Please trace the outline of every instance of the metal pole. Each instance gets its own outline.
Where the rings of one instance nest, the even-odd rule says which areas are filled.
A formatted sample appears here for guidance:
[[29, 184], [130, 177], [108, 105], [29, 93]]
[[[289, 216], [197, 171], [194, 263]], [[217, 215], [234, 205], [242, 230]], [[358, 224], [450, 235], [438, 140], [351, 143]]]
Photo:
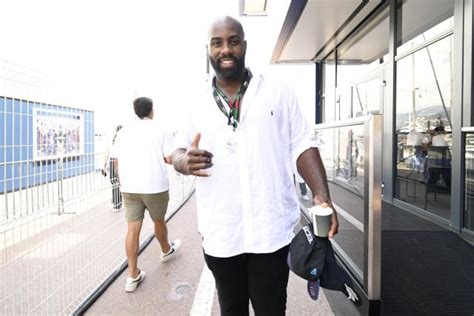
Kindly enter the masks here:
[[368, 142], [366, 146], [368, 154], [365, 167], [368, 172], [366, 174], [366, 192], [365, 197], [367, 198], [365, 212], [367, 227], [367, 246], [367, 281], [366, 279], [368, 297], [372, 300], [380, 300], [381, 296], [381, 222], [382, 202], [381, 198], [382, 176], [382, 152], [379, 150], [382, 146], [382, 120], [381, 115], [374, 115], [366, 125], [366, 139]]
[[61, 213], [64, 213], [64, 203], [63, 188], [64, 166], [63, 160], [64, 156], [64, 137], [62, 136], [57, 136], [57, 151], [59, 158], [58, 156], [57, 165], [57, 180], [56, 178], [58, 185], [58, 215], [61, 215]]

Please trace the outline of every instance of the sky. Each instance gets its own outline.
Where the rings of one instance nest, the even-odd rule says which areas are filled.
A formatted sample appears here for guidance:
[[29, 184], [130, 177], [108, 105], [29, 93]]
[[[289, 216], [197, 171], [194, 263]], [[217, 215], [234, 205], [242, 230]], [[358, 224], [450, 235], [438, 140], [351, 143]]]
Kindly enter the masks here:
[[[134, 118], [132, 107], [132, 100], [139, 95], [153, 98], [157, 114], [162, 117], [174, 117], [179, 114], [182, 106], [191, 102], [194, 93], [206, 76], [206, 50], [207, 32], [209, 25], [217, 15], [238, 15], [239, 0], [184, 0], [180, 1], [136, 0], [87, 0], [77, 1], [55, 0], [0, 0], [0, 60], [9, 65], [19, 65], [42, 78], [37, 98], [54, 104], [94, 110], [96, 119], [96, 130], [100, 133], [111, 131], [118, 124], [123, 124]], [[262, 67], [268, 64], [288, 5], [288, 0], [269, 1], [269, 16], [265, 18], [246, 18], [243, 22], [248, 42], [247, 65]], [[26, 88], [10, 83], [4, 85], [8, 95], [17, 94]]]

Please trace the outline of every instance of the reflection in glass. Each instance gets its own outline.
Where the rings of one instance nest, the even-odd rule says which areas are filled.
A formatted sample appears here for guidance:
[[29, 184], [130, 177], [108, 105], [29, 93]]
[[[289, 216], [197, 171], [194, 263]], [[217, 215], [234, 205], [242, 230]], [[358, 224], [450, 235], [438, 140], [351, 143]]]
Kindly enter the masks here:
[[319, 149], [325, 166], [330, 188], [331, 199], [339, 208], [339, 233], [335, 236], [334, 240], [339, 248], [359, 270], [360, 274], [363, 275], [364, 267], [364, 231], [363, 226], [365, 222], [364, 215], [364, 167], [365, 163], [364, 159], [365, 147], [365, 125], [354, 125], [349, 127], [333, 128], [316, 130], [316, 141], [320, 144]]
[[334, 129], [316, 130], [316, 141], [321, 144], [319, 147], [322, 159], [326, 169], [328, 180], [335, 181], [361, 197], [364, 193], [364, 159], [365, 133], [363, 124], [354, 126]]
[[397, 50], [397, 54], [401, 55], [418, 46], [452, 29], [454, 23], [453, 16], [455, 0], [410, 0], [408, 1], [403, 1], [403, 5], [399, 7], [398, 14], [401, 18], [401, 41]]
[[335, 87], [336, 67], [334, 62], [328, 61], [323, 62], [323, 74], [324, 78], [323, 82], [322, 105], [323, 113], [322, 117], [324, 122], [330, 122], [335, 120]]
[[450, 217], [451, 163], [451, 118], [453, 82], [452, 65], [452, 35], [449, 36], [402, 59], [397, 62], [397, 99], [396, 122], [397, 144], [397, 164], [396, 197], [445, 218]]
[[463, 227], [472, 231], [474, 231], [474, 134], [470, 133], [466, 135], [465, 142], [465, 190], [464, 194], [465, 206], [464, 214]]
[[364, 192], [364, 126], [352, 126], [338, 129], [337, 148], [337, 155], [336, 159], [337, 163], [336, 170], [336, 175], [339, 180], [342, 180], [348, 184], [353, 191], [363, 196]]
[[379, 77], [375, 77], [359, 83], [353, 86], [353, 91], [352, 102], [353, 106], [352, 113], [352, 117], [356, 117], [375, 111], [380, 111], [381, 107], [382, 93], [382, 83]]
[[389, 38], [389, 29], [388, 6], [387, 9], [365, 26], [337, 49], [337, 69], [336, 118], [342, 120], [353, 117], [364, 115], [372, 111], [382, 111], [382, 106], [383, 85], [384, 79], [383, 68], [388, 52], [388, 41], [383, 40]]
[[382, 99], [383, 81], [384, 81], [382, 68], [383, 68], [382, 59], [378, 59], [368, 64], [364, 61], [349, 63], [339, 62], [337, 68], [338, 73], [337, 76], [338, 80], [337, 84], [336, 101], [336, 118], [342, 120], [367, 114], [371, 111], [382, 111]]
[[315, 139], [319, 149], [322, 160], [326, 170], [327, 180], [334, 180], [335, 177], [334, 172], [334, 163], [335, 159], [334, 152], [335, 132], [331, 129], [326, 129], [322, 130], [315, 130]]

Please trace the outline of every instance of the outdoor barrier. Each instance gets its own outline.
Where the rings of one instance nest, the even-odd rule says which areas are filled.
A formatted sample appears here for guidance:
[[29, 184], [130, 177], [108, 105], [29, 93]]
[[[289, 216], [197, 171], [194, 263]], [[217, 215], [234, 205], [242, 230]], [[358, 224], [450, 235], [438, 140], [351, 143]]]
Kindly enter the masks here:
[[[381, 214], [382, 192], [382, 116], [378, 114], [371, 114], [366, 116], [335, 122], [315, 125], [315, 140], [318, 145], [327, 173], [332, 200], [338, 213], [339, 225], [339, 233], [333, 238], [332, 243], [338, 258], [352, 275], [369, 301], [379, 302], [381, 293]], [[304, 202], [302, 211], [309, 222], [311, 218], [307, 208], [312, 204]]]

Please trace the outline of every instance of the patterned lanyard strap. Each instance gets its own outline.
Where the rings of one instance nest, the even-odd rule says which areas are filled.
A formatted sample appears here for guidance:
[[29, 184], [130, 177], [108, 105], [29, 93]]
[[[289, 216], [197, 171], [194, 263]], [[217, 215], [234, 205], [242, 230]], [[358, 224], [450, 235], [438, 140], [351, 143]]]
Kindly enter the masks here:
[[[253, 74], [247, 68], [244, 80], [241, 85], [239, 90], [233, 102], [229, 100], [225, 93], [216, 86], [216, 80], [214, 77], [213, 84], [213, 95], [216, 103], [219, 108], [223, 114], [227, 117], [228, 121], [228, 125], [232, 125], [234, 130], [237, 128], [240, 117], [241, 101], [247, 89]], [[222, 101], [223, 98], [228, 105], [230, 110], [228, 113]]]

